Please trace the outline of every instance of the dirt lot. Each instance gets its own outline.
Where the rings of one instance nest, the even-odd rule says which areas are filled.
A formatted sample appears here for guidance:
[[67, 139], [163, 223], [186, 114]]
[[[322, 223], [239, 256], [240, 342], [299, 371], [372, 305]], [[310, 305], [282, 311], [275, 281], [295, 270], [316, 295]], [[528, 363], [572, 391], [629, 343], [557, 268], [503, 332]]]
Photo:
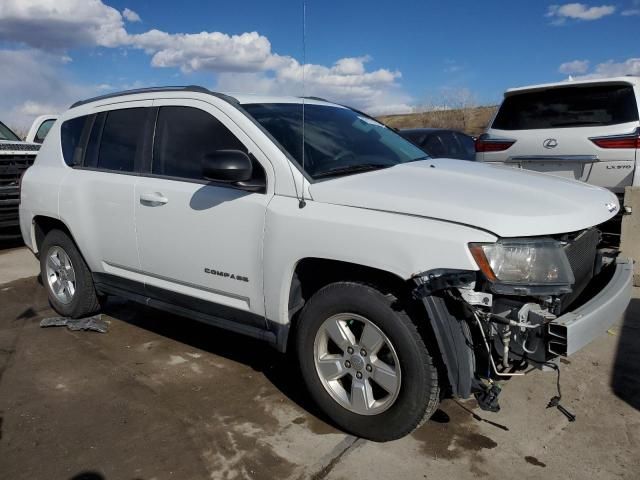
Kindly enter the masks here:
[[[354, 480], [360, 478], [516, 478], [579, 479], [640, 478], [640, 301], [634, 299], [623, 323], [562, 364], [563, 404], [576, 413], [578, 420], [571, 424], [556, 410], [545, 410], [546, 401], [555, 393], [555, 375], [540, 372], [513, 380], [505, 389], [500, 414], [481, 413], [472, 402], [445, 401], [433, 419], [409, 437], [381, 445], [345, 435], [324, 421], [305, 395], [293, 361], [262, 344], [188, 320], [113, 299], [106, 308], [111, 330], [106, 334], [39, 328], [39, 320], [51, 314], [43, 288], [34, 276], [4, 283], [35, 271], [35, 263], [28, 256], [22, 257], [23, 269], [10, 270], [24, 250], [0, 251], [0, 479], [142, 479], [325, 478]], [[468, 409], [498, 425], [475, 419]]]

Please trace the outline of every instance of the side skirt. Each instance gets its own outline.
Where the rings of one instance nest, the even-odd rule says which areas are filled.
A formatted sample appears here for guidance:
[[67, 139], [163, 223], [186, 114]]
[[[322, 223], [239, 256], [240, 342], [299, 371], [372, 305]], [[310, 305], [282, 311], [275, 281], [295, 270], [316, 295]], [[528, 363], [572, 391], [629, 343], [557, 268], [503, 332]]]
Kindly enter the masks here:
[[[287, 327], [271, 322], [267, 322], [274, 331], [268, 330], [264, 327], [256, 325], [256, 315], [207, 302], [184, 295], [153, 287], [153, 297], [149, 295], [144, 284], [132, 281], [108, 274], [94, 273], [93, 277], [96, 288], [100, 293], [118, 296], [137, 303], [145, 305], [205, 323], [213, 326], [245, 335], [267, 342], [282, 351], [283, 340], [278, 341], [278, 337], [286, 336]], [[227, 312], [233, 310], [232, 318], [224, 317], [186, 307], [185, 305], [198, 304], [202, 309], [203, 303], [207, 304], [213, 312], [218, 310]], [[171, 303], [162, 300], [159, 298], [171, 298]]]

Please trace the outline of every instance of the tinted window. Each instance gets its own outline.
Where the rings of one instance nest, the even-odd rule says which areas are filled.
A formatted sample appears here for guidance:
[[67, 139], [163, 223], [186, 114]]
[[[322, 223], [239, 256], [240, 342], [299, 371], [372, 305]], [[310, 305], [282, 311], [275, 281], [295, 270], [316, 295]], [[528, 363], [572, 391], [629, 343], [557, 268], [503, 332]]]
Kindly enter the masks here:
[[423, 148], [431, 157], [436, 158], [440, 158], [446, 156], [446, 149], [441, 140], [439, 134], [428, 134], [425, 138], [421, 144]]
[[80, 163], [82, 153], [80, 147], [80, 141], [85, 123], [88, 117], [86, 116], [81, 116], [65, 121], [61, 126], [61, 140], [63, 156], [65, 163], [70, 166]]
[[[306, 172], [314, 178], [353, 173], [364, 170], [389, 167], [401, 163], [424, 159], [425, 155], [420, 149], [391, 129], [368, 117], [350, 109], [327, 105], [307, 104], [305, 108], [304, 137], [304, 159]], [[303, 158], [303, 141], [302, 104], [251, 104], [243, 106], [277, 141], [301, 166]]]
[[456, 136], [460, 143], [464, 151], [464, 159], [471, 160], [475, 160], [475, 142], [473, 138], [467, 135], [457, 132]]
[[97, 164], [98, 168], [116, 171], [131, 172], [135, 170], [135, 163], [136, 157], [141, 150], [146, 115], [148, 110], [144, 108], [133, 108], [112, 111], [108, 112], [106, 118], [101, 138]]
[[105, 120], [107, 115], [107, 112], [101, 112], [95, 116], [87, 144], [85, 157], [84, 158], [84, 166], [93, 168], [97, 167], [98, 156], [101, 138]]
[[583, 126], [602, 126], [638, 121], [638, 111], [633, 88], [628, 85], [605, 85], [603, 86], [575, 87], [565, 87], [511, 95], [506, 97], [493, 123], [493, 128], [507, 130], [557, 128]]
[[405, 138], [409, 140], [413, 143], [417, 145], [421, 145], [421, 144], [424, 140], [425, 136], [425, 132], [415, 131], [400, 131], [399, 133]]
[[173, 106], [160, 108], [157, 119], [152, 168], [153, 174], [192, 179], [202, 179], [202, 160], [205, 155], [216, 151], [229, 149], [247, 151], [243, 144], [222, 124], [210, 114], [204, 111], [190, 107]]
[[55, 121], [55, 120], [51, 119], [43, 122], [38, 129], [34, 138], [35, 143], [42, 143], [52, 126]]

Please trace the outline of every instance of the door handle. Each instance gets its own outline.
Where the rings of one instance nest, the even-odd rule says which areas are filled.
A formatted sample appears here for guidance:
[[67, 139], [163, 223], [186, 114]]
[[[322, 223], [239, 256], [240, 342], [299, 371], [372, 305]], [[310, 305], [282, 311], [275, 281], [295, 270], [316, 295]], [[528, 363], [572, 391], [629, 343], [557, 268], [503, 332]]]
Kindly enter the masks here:
[[168, 198], [162, 195], [162, 193], [156, 192], [152, 192], [150, 193], [144, 193], [140, 195], [140, 203], [147, 206], [160, 206], [168, 203]]

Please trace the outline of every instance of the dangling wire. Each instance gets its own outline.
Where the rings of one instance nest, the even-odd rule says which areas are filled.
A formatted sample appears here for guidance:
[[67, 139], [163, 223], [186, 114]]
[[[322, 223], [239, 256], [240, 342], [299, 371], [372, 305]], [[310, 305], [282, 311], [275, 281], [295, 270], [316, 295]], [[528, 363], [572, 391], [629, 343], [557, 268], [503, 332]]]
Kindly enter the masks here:
[[305, 98], [306, 94], [305, 87], [306, 52], [306, 1], [303, 0], [302, 4], [303, 8], [302, 17], [302, 43], [303, 47], [302, 58], [302, 180], [301, 197], [299, 203], [299, 208], [302, 209], [307, 205], [304, 197], [305, 163], [306, 148], [305, 133]]

